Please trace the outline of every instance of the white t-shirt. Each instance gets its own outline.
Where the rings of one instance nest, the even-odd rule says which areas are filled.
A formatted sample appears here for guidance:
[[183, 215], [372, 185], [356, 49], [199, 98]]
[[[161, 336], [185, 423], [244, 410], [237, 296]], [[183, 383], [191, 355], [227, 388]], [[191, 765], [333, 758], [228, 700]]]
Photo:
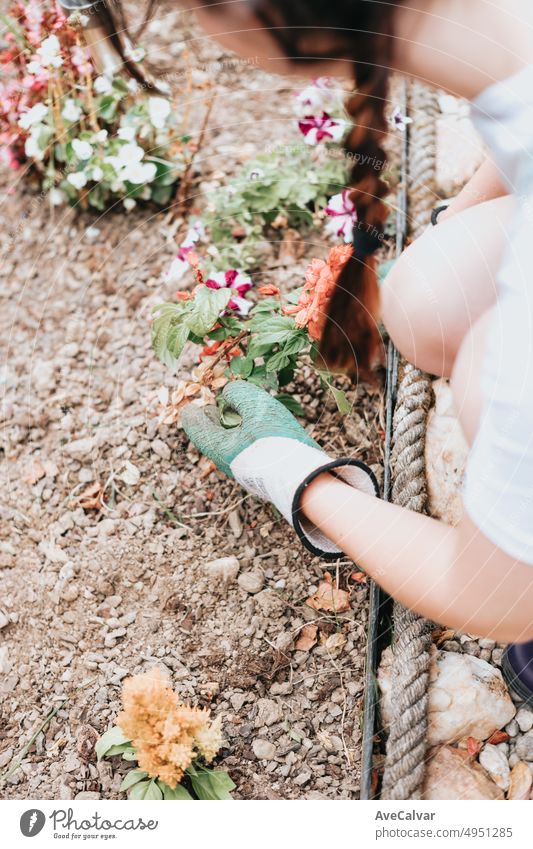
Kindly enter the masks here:
[[489, 332], [482, 376], [484, 403], [480, 425], [467, 465], [463, 501], [466, 511], [487, 538], [509, 555], [533, 565], [533, 66], [528, 66], [507, 80], [494, 84], [480, 94], [472, 103], [472, 119], [491, 152], [517, 202], [509, 240], [497, 276], [498, 298]]

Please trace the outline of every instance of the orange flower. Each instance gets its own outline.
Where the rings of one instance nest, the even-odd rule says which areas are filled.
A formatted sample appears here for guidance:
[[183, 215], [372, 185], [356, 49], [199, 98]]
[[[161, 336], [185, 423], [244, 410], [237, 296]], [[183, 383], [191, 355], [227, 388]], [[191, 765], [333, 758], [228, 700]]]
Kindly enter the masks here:
[[178, 291], [176, 294], [176, 299], [180, 301], [186, 301], [191, 299], [192, 297], [191, 293], [187, 291]]
[[262, 295], [269, 296], [274, 296], [279, 294], [280, 292], [279, 288], [271, 284], [266, 284], [259, 287], [257, 291]]
[[219, 720], [211, 723], [208, 711], [186, 706], [180, 702], [177, 694], [171, 689], [168, 679], [158, 667], [144, 674], [127, 679], [124, 683], [122, 695], [123, 709], [117, 719], [118, 724], [134, 745], [139, 766], [151, 776], [159, 778], [172, 787], [179, 783], [186, 769], [200, 753], [208, 762], [213, 758], [223, 743]]
[[326, 318], [328, 302], [332, 295], [338, 278], [344, 266], [350, 258], [352, 250], [352, 245], [339, 245], [331, 249], [326, 260], [313, 259], [305, 271], [305, 282], [298, 303], [294, 305], [286, 306], [282, 311], [287, 315], [295, 315], [295, 325], [300, 328], [307, 327], [310, 337], [316, 341], [320, 339]]

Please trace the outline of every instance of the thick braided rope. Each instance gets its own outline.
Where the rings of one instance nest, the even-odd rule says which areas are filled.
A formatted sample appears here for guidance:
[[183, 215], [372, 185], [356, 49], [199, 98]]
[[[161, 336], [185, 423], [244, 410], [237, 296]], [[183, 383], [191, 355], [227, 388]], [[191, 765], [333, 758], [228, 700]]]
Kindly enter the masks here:
[[[393, 712], [387, 745], [382, 798], [394, 800], [416, 799], [421, 797], [425, 769], [430, 652], [431, 646], [431, 623], [395, 602], [393, 615], [394, 631], [392, 681], [392, 700]], [[400, 373], [394, 417], [391, 462], [393, 476], [392, 501], [417, 512], [425, 512], [427, 504], [425, 465], [425, 442], [427, 415], [432, 401], [431, 382], [429, 376], [409, 363], [403, 363]], [[409, 113], [413, 120], [410, 130], [408, 170], [408, 198], [411, 232], [416, 238], [429, 223], [431, 211], [435, 204], [436, 118], [439, 110], [436, 93], [415, 82], [410, 86]]]

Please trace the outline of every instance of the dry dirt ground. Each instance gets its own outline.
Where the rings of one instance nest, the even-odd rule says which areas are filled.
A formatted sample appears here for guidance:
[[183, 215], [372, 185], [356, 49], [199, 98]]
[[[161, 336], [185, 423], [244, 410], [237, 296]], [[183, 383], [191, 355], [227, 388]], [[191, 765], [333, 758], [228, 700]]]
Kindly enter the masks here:
[[[358, 797], [367, 588], [351, 578], [354, 564], [343, 562], [329, 571], [350, 594], [351, 611], [336, 617], [318, 614], [304, 603], [316, 588], [326, 566], [303, 551], [292, 532], [269, 507], [247, 498], [235, 484], [211, 472], [177, 427], [159, 427], [147, 400], [161, 385], [172, 386], [173, 378], [154, 357], [149, 342], [149, 313], [154, 304], [173, 295], [159, 279], [175, 251], [176, 222], [153, 209], [95, 217], [59, 209], [52, 218], [46, 201], [2, 174], [0, 320], [2, 342], [0, 544], [0, 771], [10, 773], [1, 791], [4, 798], [117, 798], [121, 776], [109, 763], [97, 764], [86, 741], [112, 724], [117, 713], [122, 678], [158, 664], [169, 671], [173, 684], [186, 700], [208, 706], [223, 716], [227, 745], [220, 760], [237, 784], [237, 798], [354, 798]], [[194, 42], [196, 102], [191, 108], [192, 129], [200, 123], [206, 83], [216, 75], [217, 99], [199, 164], [197, 209], [226, 173], [271, 143], [294, 136], [290, 98], [291, 85], [248, 66], [212, 64], [225, 54], [201, 38]], [[315, 383], [304, 375], [295, 390], [307, 413], [306, 426], [332, 454], [349, 453], [371, 464], [379, 474], [382, 442], [380, 392], [363, 386], [351, 391], [354, 412], [343, 420]], [[173, 13], [145, 39], [177, 72], [181, 68], [179, 14]], [[224, 583], [207, 565], [217, 557], [237, 556], [241, 578]], [[84, 509], [78, 496], [95, 482], [105, 486], [108, 502], [100, 511]], [[318, 645], [309, 651], [296, 651], [293, 644], [305, 622], [319, 624]], [[54, 708], [57, 714], [26, 753], [25, 745]], [[301, 281], [302, 263], [274, 272]]]

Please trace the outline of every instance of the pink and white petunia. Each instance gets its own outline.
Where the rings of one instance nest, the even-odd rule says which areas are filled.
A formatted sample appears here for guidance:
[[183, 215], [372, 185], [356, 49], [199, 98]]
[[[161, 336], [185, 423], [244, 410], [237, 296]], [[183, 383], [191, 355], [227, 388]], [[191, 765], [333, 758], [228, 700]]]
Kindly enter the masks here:
[[319, 77], [301, 91], [295, 93], [296, 105], [296, 111], [298, 115], [303, 117], [324, 112], [331, 113], [342, 110], [342, 91], [340, 91], [338, 82], [327, 77]]
[[187, 256], [193, 248], [197, 242], [205, 236], [205, 231], [201, 221], [197, 220], [192, 225], [187, 232], [184, 240], [181, 244], [177, 254], [172, 263], [168, 271], [164, 276], [165, 282], [172, 284], [179, 282], [185, 273], [190, 267]]
[[253, 284], [250, 278], [235, 269], [232, 269], [225, 272], [214, 272], [206, 282], [206, 286], [213, 289], [230, 288], [236, 291], [238, 295], [233, 295], [228, 303], [227, 308], [242, 316], [246, 316], [254, 304], [244, 297], [245, 293], [251, 289]]
[[346, 131], [347, 124], [345, 121], [333, 119], [325, 112], [318, 115], [308, 115], [298, 121], [298, 125], [300, 132], [304, 135], [306, 144], [314, 146], [323, 141], [328, 141], [337, 142], [341, 141]]
[[330, 216], [330, 220], [326, 223], [325, 230], [326, 234], [333, 238], [343, 238], [345, 243], [351, 243], [353, 236], [353, 230], [357, 220], [357, 214], [355, 206], [352, 200], [350, 199], [348, 190], [343, 190], [342, 192], [331, 197], [325, 209], [326, 214]]

